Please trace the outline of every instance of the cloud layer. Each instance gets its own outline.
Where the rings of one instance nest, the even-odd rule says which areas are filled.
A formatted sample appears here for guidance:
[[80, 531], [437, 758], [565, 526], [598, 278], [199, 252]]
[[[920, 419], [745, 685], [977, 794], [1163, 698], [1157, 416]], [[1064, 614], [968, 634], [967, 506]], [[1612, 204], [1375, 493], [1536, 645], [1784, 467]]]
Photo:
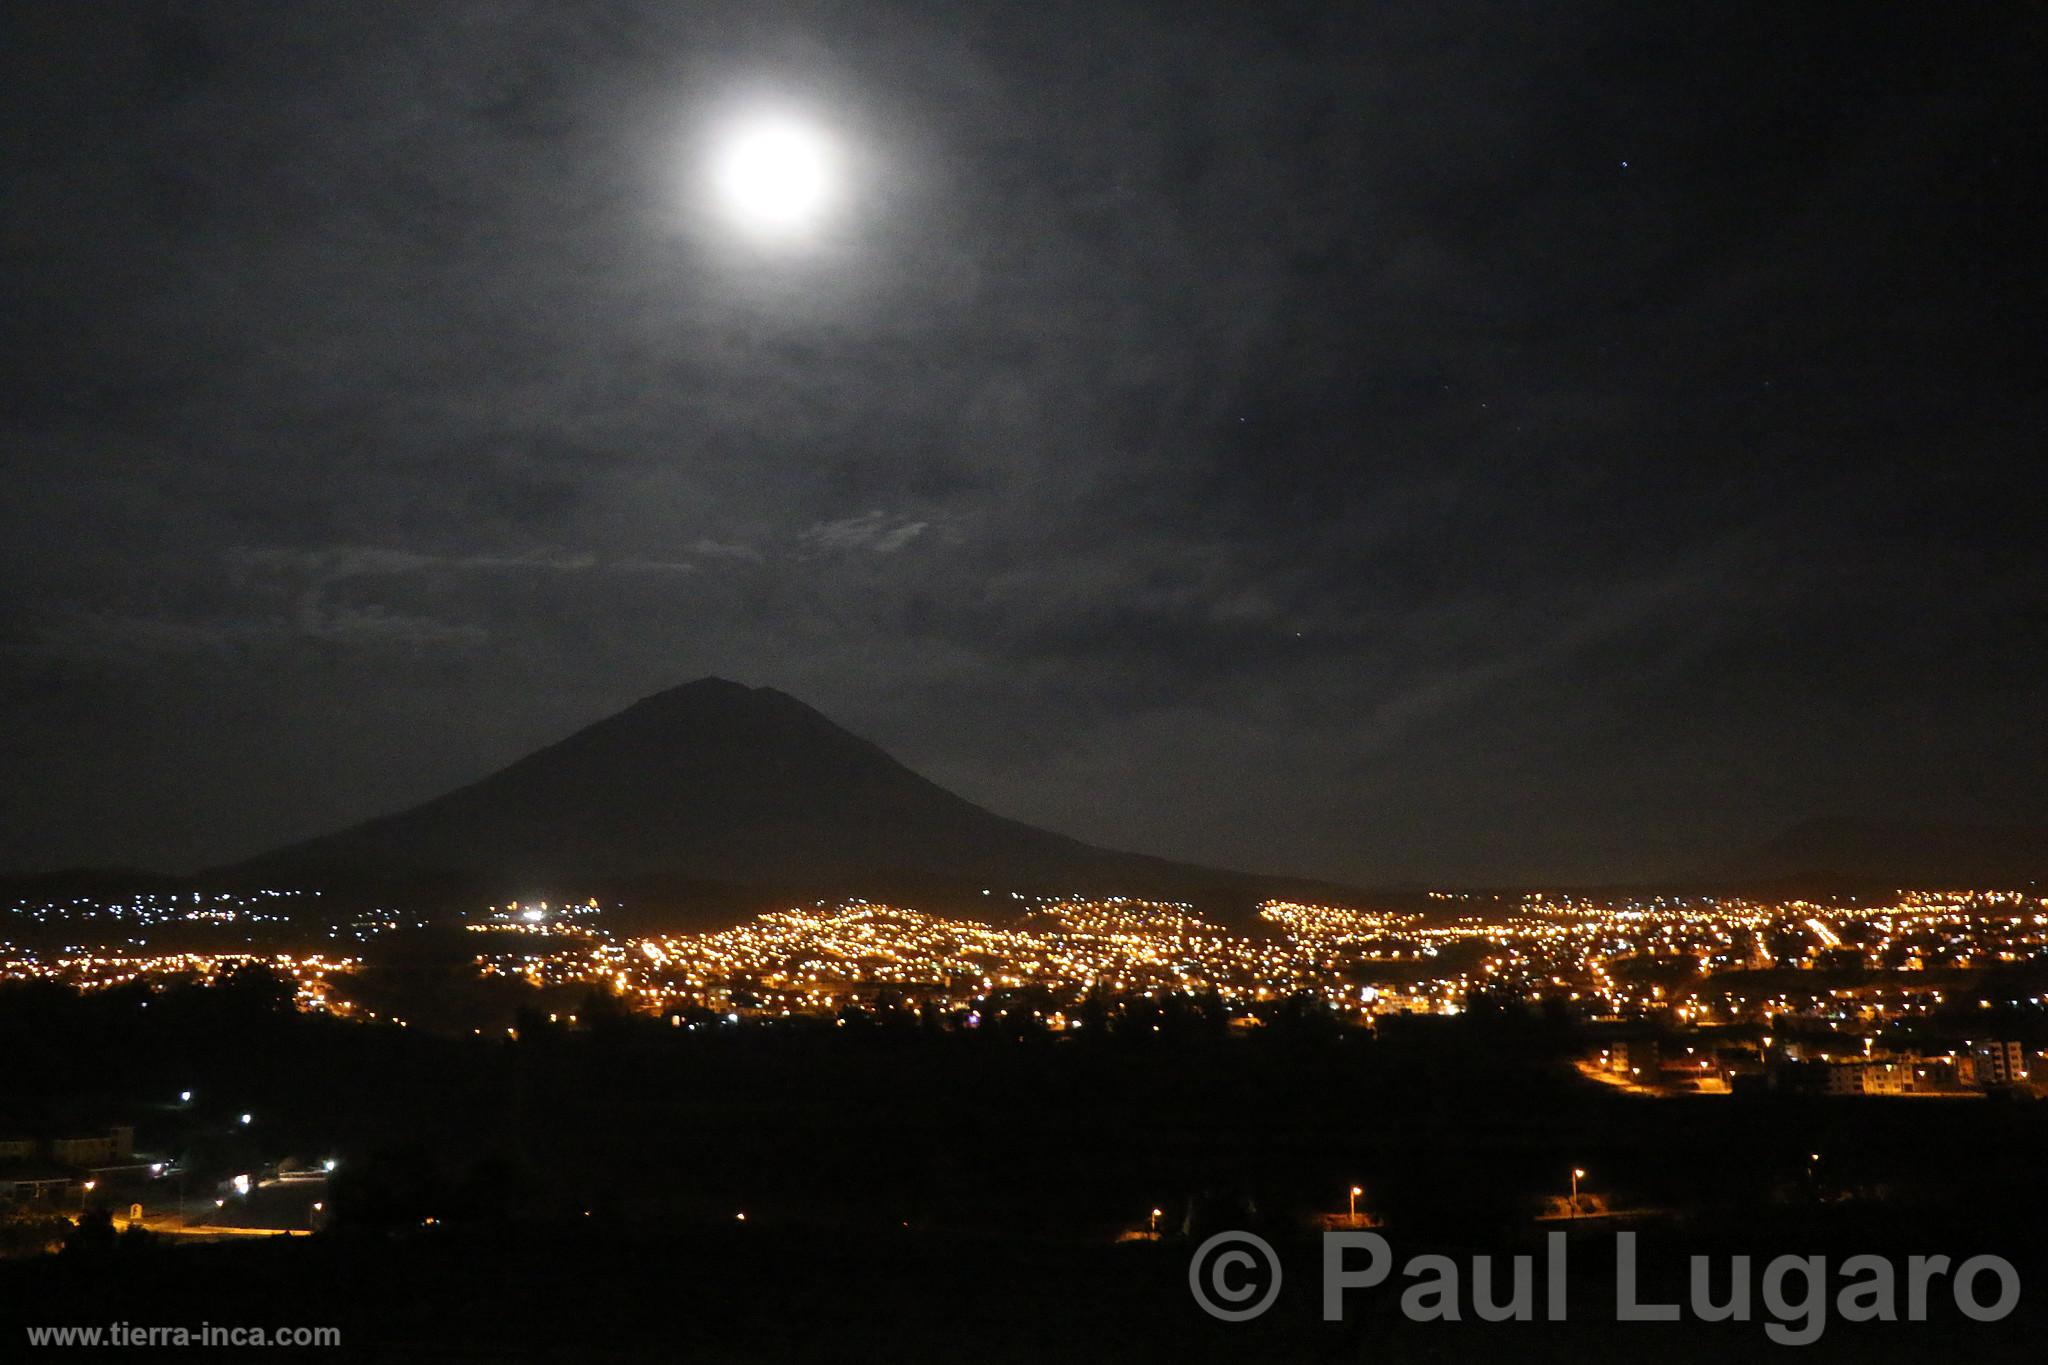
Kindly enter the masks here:
[[[0, 866], [221, 860], [432, 794], [658, 688], [711, 672], [793, 691], [980, 801], [1105, 843], [1356, 880], [1617, 877], [1698, 862], [1810, 813], [2047, 819], [2038, 723], [2042, 389], [2012, 342], [2040, 313], [2027, 127], [2038, 16], [1862, 15], [1854, 32], [1798, 12], [1595, 7], [1568, 15], [1485, 6], [879, 5], [850, 10], [628, 4], [44, 9], [19, 17], [0, 85], [14, 175], [0, 333], [31, 373], [0, 420], [0, 694], [9, 708]], [[697, 203], [695, 160], [726, 117], [771, 98], [824, 119], [855, 158], [845, 212], [812, 251], [782, 254], [736, 239]]]

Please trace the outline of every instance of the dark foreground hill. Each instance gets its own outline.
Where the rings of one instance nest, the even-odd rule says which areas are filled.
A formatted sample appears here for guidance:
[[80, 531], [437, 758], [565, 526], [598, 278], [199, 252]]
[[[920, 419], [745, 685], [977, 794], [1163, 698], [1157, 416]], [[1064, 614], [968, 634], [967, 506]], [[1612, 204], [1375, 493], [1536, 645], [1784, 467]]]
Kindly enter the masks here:
[[785, 693], [709, 678], [657, 694], [478, 781], [414, 808], [267, 854], [231, 871], [238, 877], [307, 885], [413, 884], [523, 894], [624, 889], [643, 894], [746, 900], [746, 890], [876, 896], [914, 893], [927, 902], [990, 887], [994, 892], [1117, 894], [1194, 900], [1224, 912], [1243, 909], [1261, 894], [1329, 894], [1336, 889], [1290, 879], [1252, 876], [1106, 849], [993, 814], [943, 789]]

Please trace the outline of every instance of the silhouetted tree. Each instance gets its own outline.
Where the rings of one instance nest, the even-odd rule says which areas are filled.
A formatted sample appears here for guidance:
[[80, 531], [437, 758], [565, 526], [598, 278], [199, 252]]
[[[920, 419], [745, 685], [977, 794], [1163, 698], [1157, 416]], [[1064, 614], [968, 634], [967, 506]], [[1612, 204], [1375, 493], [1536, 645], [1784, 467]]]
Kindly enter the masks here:
[[225, 976], [214, 989], [219, 992], [218, 1002], [229, 1015], [255, 1015], [288, 1013], [294, 1009], [295, 987], [291, 980], [261, 964], [247, 963], [236, 968]]
[[103, 1257], [111, 1253], [117, 1242], [111, 1215], [106, 1209], [92, 1209], [83, 1213], [68, 1235], [64, 1238], [62, 1255], [94, 1258]]

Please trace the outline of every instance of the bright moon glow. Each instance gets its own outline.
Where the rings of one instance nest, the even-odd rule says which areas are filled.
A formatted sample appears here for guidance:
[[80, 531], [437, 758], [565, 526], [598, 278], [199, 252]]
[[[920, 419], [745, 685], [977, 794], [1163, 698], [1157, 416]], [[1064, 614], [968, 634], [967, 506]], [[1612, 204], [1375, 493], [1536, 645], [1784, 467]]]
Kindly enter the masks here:
[[743, 228], [765, 237], [790, 237], [813, 225], [830, 204], [836, 188], [832, 145], [822, 133], [801, 123], [787, 119], [758, 121], [735, 129], [720, 143], [712, 168], [713, 186], [727, 213]]

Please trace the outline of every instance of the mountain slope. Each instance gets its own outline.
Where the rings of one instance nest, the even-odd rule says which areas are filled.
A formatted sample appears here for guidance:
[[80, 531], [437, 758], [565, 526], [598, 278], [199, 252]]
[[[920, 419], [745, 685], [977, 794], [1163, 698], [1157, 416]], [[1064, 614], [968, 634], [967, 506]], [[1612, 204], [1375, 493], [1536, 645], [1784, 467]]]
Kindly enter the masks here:
[[1947, 824], [1834, 818], [1808, 820], [1789, 829], [1724, 869], [1722, 876], [1752, 879], [1832, 878], [1884, 883], [1897, 887], [2017, 887], [2048, 878], [2048, 831], [2037, 827]]
[[522, 890], [663, 882], [818, 888], [821, 894], [877, 894], [879, 880], [971, 883], [1010, 890], [1163, 896], [1250, 895], [1256, 885], [1282, 895], [1307, 883], [1251, 877], [1108, 850], [992, 814], [937, 786], [785, 693], [709, 678], [655, 695], [474, 783], [412, 809], [261, 856], [237, 872], [296, 881], [442, 878]]

